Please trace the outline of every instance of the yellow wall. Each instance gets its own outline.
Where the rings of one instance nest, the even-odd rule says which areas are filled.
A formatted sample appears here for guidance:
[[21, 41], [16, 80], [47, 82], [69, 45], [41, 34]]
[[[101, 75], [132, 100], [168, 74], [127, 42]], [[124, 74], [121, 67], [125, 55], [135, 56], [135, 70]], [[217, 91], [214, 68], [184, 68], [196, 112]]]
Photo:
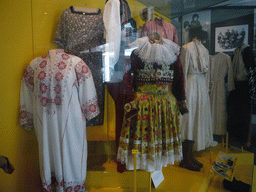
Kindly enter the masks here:
[[[66, 8], [72, 5], [77, 6], [97, 7], [104, 10], [105, 1], [101, 0], [21, 0], [0, 0], [1, 9], [0, 16], [1, 20], [0, 25], [0, 56], [1, 60], [0, 69], [0, 154], [8, 157], [15, 168], [13, 174], [9, 175], [0, 170], [0, 192], [33, 192], [40, 191], [39, 165], [37, 141], [33, 132], [26, 131], [19, 126], [19, 96], [20, 82], [23, 71], [28, 64], [33, 58], [46, 54], [49, 49], [58, 48], [52, 43], [60, 15]], [[88, 140], [114, 140], [115, 130], [114, 124], [115, 120], [114, 115], [114, 105], [113, 101], [109, 95], [107, 95], [106, 118], [103, 126], [95, 127], [90, 127], [88, 131]], [[141, 9], [146, 7], [134, 0], [128, 0], [132, 12], [132, 16], [137, 22], [138, 26], [143, 23], [138, 16]]]

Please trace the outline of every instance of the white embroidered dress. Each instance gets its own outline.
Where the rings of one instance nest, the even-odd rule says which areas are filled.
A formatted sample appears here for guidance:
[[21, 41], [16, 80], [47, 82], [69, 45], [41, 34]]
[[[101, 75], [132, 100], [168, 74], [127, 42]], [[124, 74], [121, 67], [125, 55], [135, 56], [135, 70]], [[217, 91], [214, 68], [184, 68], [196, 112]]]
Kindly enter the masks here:
[[180, 56], [185, 78], [185, 84], [186, 100], [189, 113], [185, 114], [181, 117], [181, 124], [182, 140], [186, 139], [195, 141], [194, 149], [198, 151], [202, 150], [214, 144], [213, 139], [212, 121], [211, 114], [210, 102], [209, 91], [209, 76], [210, 62], [209, 53], [207, 49], [203, 46], [201, 42], [197, 40], [193, 40], [193, 41], [183, 46], [181, 52], [181, 56]]
[[213, 125], [213, 133], [217, 135], [222, 135], [226, 134], [227, 129], [226, 126], [227, 121], [226, 104], [225, 78], [228, 73], [228, 80], [227, 85], [228, 91], [231, 91], [235, 89], [233, 70], [230, 56], [224, 53], [219, 53], [216, 55], [211, 57], [210, 81], [210, 96], [211, 106]]
[[87, 156], [86, 123], [86, 119], [89, 120], [98, 115], [99, 111], [93, 79], [91, 72], [87, 65], [78, 57], [66, 54], [61, 48], [56, 50], [50, 50], [48, 54], [34, 59], [28, 66], [25, 71], [22, 78], [20, 94], [20, 123], [28, 130], [34, 129], [38, 140], [41, 178], [44, 191], [55, 191], [59, 192], [66, 191], [84, 191], [84, 184], [86, 176]]

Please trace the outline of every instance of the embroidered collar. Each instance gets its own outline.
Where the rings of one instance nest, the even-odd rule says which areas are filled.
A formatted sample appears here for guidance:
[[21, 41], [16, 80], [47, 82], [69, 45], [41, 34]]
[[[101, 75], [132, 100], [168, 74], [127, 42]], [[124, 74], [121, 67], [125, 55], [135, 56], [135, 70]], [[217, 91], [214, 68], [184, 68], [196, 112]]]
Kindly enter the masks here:
[[167, 39], [163, 38], [162, 39], [163, 44], [150, 43], [149, 39], [147, 36], [138, 39], [129, 45], [131, 48], [135, 48], [134, 52], [135, 52], [143, 62], [152, 64], [156, 63], [160, 65], [167, 64], [165, 65], [170, 65], [174, 63], [177, 59], [178, 56], [180, 52], [180, 46], [179, 46], [175, 43]]

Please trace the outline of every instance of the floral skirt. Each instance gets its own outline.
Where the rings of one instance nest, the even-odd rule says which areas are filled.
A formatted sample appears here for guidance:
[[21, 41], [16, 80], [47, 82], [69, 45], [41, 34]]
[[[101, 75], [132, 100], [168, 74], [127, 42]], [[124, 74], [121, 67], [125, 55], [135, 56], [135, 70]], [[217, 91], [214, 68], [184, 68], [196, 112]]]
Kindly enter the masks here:
[[132, 150], [138, 150], [137, 159], [137, 169], [141, 169], [149, 172], [157, 170], [161, 170], [162, 167], [166, 167], [168, 163], [173, 165], [175, 161], [181, 162], [182, 158], [182, 147], [180, 123], [180, 113], [177, 100], [169, 90], [168, 86], [164, 85], [158, 85], [155, 84], [151, 85], [144, 85], [139, 87], [136, 93], [135, 102], [137, 109], [136, 115], [129, 118], [124, 118], [120, 139], [118, 151], [117, 160], [126, 165], [126, 169], [130, 170], [134, 170], [134, 160]]

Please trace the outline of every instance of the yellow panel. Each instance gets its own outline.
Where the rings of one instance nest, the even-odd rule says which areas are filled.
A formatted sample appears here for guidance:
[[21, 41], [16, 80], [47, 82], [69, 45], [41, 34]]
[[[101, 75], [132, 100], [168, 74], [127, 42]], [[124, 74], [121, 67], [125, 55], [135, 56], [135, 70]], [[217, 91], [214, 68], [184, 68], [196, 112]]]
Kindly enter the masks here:
[[[15, 170], [12, 175], [5, 174], [1, 169], [0, 172], [0, 179], [1, 177], [0, 191], [6, 192], [19, 191], [33, 191], [29, 189], [33, 189], [35, 192], [36, 183], [31, 174], [37, 173], [36, 169], [34, 165], [39, 166], [35, 162], [31, 155], [35, 152], [30, 151], [37, 142], [29, 139], [30, 134], [21, 129], [18, 125], [19, 96], [20, 82], [23, 71], [25, 67], [32, 58], [32, 38], [31, 5], [31, 0], [9, 0], [0, 2], [1, 10], [0, 15], [1, 19], [0, 26], [0, 56], [1, 60], [0, 71], [0, 146], [0, 155], [7, 156], [15, 168]], [[25, 167], [29, 162], [31, 166], [29, 169]], [[28, 190], [23, 189], [25, 185]]]

